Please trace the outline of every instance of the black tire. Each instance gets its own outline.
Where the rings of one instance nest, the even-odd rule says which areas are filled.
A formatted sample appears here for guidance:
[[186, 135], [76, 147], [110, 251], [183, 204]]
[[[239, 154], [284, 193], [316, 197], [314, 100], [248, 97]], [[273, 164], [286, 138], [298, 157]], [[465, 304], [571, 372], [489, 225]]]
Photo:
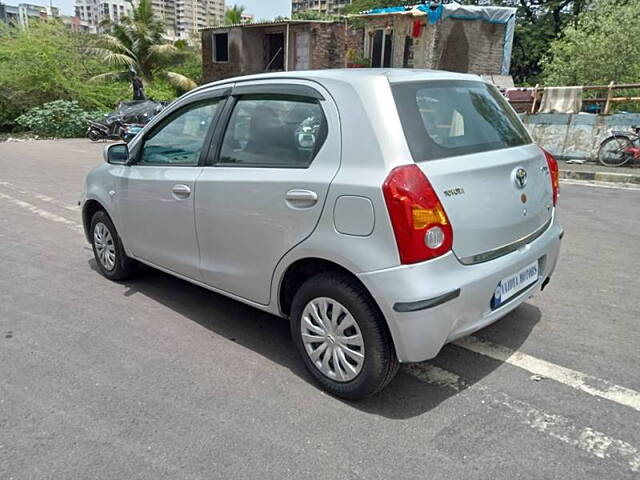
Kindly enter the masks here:
[[[126, 255], [120, 238], [108, 214], [103, 210], [99, 210], [93, 215], [90, 226], [90, 237], [96, 263], [100, 273], [110, 280], [116, 281], [125, 279], [131, 276], [135, 271], [137, 267], [137, 262]], [[96, 245], [95, 236], [96, 229], [100, 225], [104, 226], [109, 232], [112, 242], [115, 258], [112, 268], [107, 267], [100, 258]]]
[[100, 140], [103, 138], [101, 134], [100, 134], [95, 130], [91, 129], [88, 133], [88, 137], [90, 140], [95, 142]]
[[613, 167], [621, 166], [628, 162], [634, 156], [631, 154], [624, 151], [626, 147], [632, 147], [633, 145], [632, 141], [627, 137], [622, 135], [614, 135], [604, 140], [601, 144], [598, 153], [598, 159], [601, 164], [606, 166]]
[[[293, 300], [290, 320], [292, 338], [308, 370], [320, 386], [331, 394], [349, 400], [359, 400], [378, 393], [394, 378], [398, 371], [399, 364], [388, 328], [382, 314], [372, 298], [359, 282], [346, 274], [335, 272], [327, 272], [315, 276], [307, 280], [296, 293]], [[320, 297], [326, 297], [338, 302], [346, 308], [356, 321], [364, 341], [364, 360], [362, 368], [355, 378], [347, 382], [335, 381], [324, 374], [313, 362], [307, 353], [302, 338], [301, 320], [303, 312], [309, 302]]]

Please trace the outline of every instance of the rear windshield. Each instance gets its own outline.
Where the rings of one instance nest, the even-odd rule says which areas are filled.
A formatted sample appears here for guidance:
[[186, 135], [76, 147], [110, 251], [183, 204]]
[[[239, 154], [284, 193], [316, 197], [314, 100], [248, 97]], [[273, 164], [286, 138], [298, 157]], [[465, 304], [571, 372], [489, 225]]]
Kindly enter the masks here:
[[514, 112], [496, 88], [482, 82], [466, 81], [433, 81], [429, 82], [394, 84], [392, 90], [406, 138], [413, 157], [416, 162], [513, 147], [532, 143], [530, 136]]

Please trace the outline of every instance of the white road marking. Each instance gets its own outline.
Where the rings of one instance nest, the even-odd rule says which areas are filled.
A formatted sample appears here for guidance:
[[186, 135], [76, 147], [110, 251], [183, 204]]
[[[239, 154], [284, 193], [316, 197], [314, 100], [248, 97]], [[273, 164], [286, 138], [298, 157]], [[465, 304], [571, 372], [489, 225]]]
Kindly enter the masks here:
[[479, 338], [471, 336], [453, 342], [458, 346], [471, 351], [520, 368], [536, 375], [551, 379], [591, 395], [606, 399], [627, 407], [640, 411], [640, 392], [635, 391], [583, 373], [578, 371], [563, 367]]
[[627, 183], [623, 184], [608, 182], [598, 182], [586, 180], [565, 179], [561, 179], [560, 184], [575, 185], [593, 187], [599, 188], [614, 189], [631, 190], [640, 191], [640, 186], [633, 184]]
[[11, 189], [21, 194], [25, 195], [29, 195], [39, 200], [49, 203], [53, 204], [61, 208], [71, 211], [79, 211], [81, 207], [75, 206], [68, 206], [64, 205], [56, 199], [52, 197], [35, 192], [22, 189], [11, 183], [10, 182], [2, 181], [0, 185]]
[[424, 363], [405, 365], [404, 371], [424, 382], [447, 388], [459, 392], [468, 388], [482, 393], [485, 399], [483, 403], [499, 411], [515, 418], [521, 423], [534, 430], [589, 454], [595, 458], [612, 460], [625, 465], [633, 472], [640, 472], [640, 451], [632, 445], [626, 442], [609, 436], [588, 426], [584, 427], [573, 424], [570, 419], [561, 415], [548, 413], [524, 401], [513, 398], [504, 392], [494, 391], [487, 387], [476, 384], [470, 385], [456, 374], [436, 366]]
[[0, 193], [0, 198], [4, 199], [15, 205], [31, 212], [41, 217], [54, 222], [66, 225], [76, 230], [83, 231], [83, 226], [66, 218], [40, 208], [34, 205], [1, 192]]

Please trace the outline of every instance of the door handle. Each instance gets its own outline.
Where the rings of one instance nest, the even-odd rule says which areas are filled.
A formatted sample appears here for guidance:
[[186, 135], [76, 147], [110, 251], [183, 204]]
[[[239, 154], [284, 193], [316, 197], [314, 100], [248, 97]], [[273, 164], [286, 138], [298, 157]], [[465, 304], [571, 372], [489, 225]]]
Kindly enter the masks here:
[[310, 190], [300, 189], [292, 189], [287, 192], [285, 198], [286, 202], [292, 207], [297, 208], [307, 208], [311, 207], [317, 203], [318, 199], [318, 195], [314, 192]]
[[178, 184], [173, 186], [172, 190], [173, 196], [179, 199], [184, 199], [188, 198], [191, 194], [191, 189], [188, 185]]

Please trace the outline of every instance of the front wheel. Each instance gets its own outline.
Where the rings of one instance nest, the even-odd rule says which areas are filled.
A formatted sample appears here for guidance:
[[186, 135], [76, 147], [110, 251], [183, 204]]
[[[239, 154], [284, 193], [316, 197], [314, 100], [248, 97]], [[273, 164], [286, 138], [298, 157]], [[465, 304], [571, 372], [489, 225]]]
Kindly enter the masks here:
[[122, 245], [122, 243], [111, 220], [105, 211], [101, 210], [94, 214], [92, 219], [90, 228], [92, 244], [94, 255], [99, 271], [106, 277], [111, 280], [122, 280], [128, 278], [135, 271], [136, 265], [135, 261], [127, 256]]
[[321, 387], [332, 394], [350, 400], [358, 400], [372, 395], [383, 389], [395, 376], [400, 366], [385, 320], [374, 301], [358, 281], [344, 274], [333, 272], [328, 272], [313, 277], [305, 282], [295, 295], [292, 306], [291, 319], [292, 338], [308, 370]]
[[634, 145], [628, 137], [621, 135], [615, 135], [604, 140], [601, 144], [598, 154], [598, 159], [600, 163], [606, 166], [614, 167], [621, 166], [628, 162], [634, 155], [626, 150]]

